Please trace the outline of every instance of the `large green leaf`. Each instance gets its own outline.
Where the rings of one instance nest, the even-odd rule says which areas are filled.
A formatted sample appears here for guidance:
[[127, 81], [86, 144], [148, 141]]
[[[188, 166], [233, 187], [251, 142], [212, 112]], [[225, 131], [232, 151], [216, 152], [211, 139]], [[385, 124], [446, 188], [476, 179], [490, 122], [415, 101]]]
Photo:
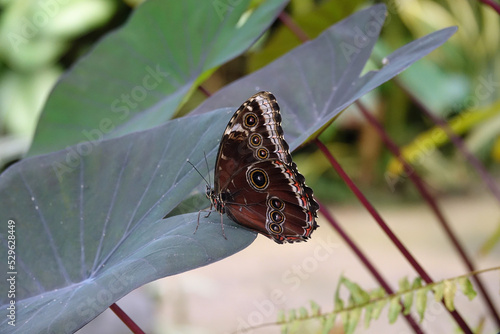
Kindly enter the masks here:
[[[204, 103], [193, 115], [170, 121], [161, 126], [102, 141], [81, 143], [61, 151], [25, 159], [11, 167], [0, 176], [0, 220], [5, 223], [10, 219], [16, 222], [17, 327], [10, 327], [6, 318], [2, 319], [1, 328], [15, 333], [36, 332], [55, 333], [73, 331], [81, 327], [119, 298], [146, 282], [208, 264], [233, 254], [250, 244], [256, 235], [225, 219], [227, 240], [223, 238], [218, 214], [200, 218], [200, 229], [193, 235], [197, 222], [199, 204], [181, 205], [199, 191], [200, 177], [187, 162], [187, 158], [203, 172], [205, 167], [204, 152], [212, 168], [220, 137], [224, 128], [235, 109], [223, 106], [238, 106], [257, 90], [266, 89], [274, 91], [283, 110], [283, 128], [292, 148], [298, 147], [313, 133], [326, 124], [353, 100], [394, 76], [415, 61], [443, 43], [454, 32], [453, 28], [440, 31], [406, 45], [387, 58], [386, 65], [380, 70], [360, 75], [373, 47], [385, 14], [385, 6], [379, 5], [359, 12], [329, 29], [317, 39], [298, 48], [261, 70], [225, 88]], [[8, 284], [4, 279], [1, 284], [0, 309], [5, 313], [9, 302], [7, 294]], [[0, 257], [7, 258], [7, 237], [2, 231]], [[360, 27], [374, 27], [379, 27], [364, 38], [356, 33]], [[341, 50], [358, 50], [349, 56]], [[137, 120], [148, 115], [138, 114]]]
[[[187, 117], [171, 121], [160, 127], [104, 141], [94, 146], [88, 142], [87, 154], [78, 156], [79, 146], [74, 146], [62, 151], [25, 159], [0, 175], [0, 209], [2, 222], [15, 221], [17, 286], [16, 293], [18, 324], [10, 329], [20, 333], [63, 332], [76, 330], [107, 308], [110, 304], [144, 283], [211, 263], [241, 250], [254, 240], [255, 234], [239, 227], [225, 219], [227, 241], [223, 236], [218, 213], [209, 218], [200, 217], [200, 227], [195, 235], [198, 213], [187, 213], [162, 220], [163, 216], [169, 212], [199, 184], [200, 178], [186, 159], [196, 164], [204, 164], [204, 152], [214, 157], [216, 149], [216, 142], [225, 125], [219, 119], [231, 117], [229, 110], [220, 110], [197, 117]], [[7, 258], [7, 239], [2, 237], [1, 255]], [[4, 312], [8, 302], [6, 292], [0, 297]], [[200, 142], [197, 136], [184, 136], [191, 131], [206, 139]], [[7, 287], [4, 280], [1, 284], [3, 293]], [[8, 328], [6, 319], [2, 319], [4, 328]]]
[[91, 52], [74, 66], [56, 85], [42, 112], [30, 151], [29, 156], [52, 152], [83, 141], [95, 141], [153, 127], [170, 119], [193, 85], [207, 75], [210, 71], [245, 51], [271, 25], [288, 0], [270, 0], [264, 2], [242, 20], [242, 16], [249, 8], [250, 0], [227, 1], [171, 0], [148, 0], [137, 9], [125, 26], [100, 41]]

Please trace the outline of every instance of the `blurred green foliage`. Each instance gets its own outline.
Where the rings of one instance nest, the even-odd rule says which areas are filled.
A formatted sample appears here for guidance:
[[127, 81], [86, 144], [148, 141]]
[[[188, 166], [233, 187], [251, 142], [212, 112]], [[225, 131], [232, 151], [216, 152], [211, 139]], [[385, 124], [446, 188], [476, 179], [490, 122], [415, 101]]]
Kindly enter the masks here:
[[[0, 6], [0, 166], [21, 156], [27, 149], [35, 128], [40, 111], [52, 87], [63, 72], [78, 56], [90, 47], [96, 39], [114, 25], [115, 15], [120, 14], [125, 6], [119, 0], [43, 0], [39, 1], [25, 0], [2, 0]], [[98, 30], [107, 26], [108, 29]]]

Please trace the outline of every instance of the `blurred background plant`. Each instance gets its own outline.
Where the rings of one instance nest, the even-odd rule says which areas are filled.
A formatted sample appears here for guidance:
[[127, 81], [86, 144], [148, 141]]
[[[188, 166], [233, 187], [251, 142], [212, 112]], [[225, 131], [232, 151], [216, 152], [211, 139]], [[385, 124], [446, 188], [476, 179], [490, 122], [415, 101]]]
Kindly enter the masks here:
[[[464, 140], [467, 146], [493, 173], [497, 173], [500, 159], [500, 52], [500, 18], [493, 9], [477, 0], [395, 0], [377, 1], [291, 0], [285, 12], [299, 28], [299, 36], [279, 21], [244, 55], [220, 67], [203, 85], [206, 90], [213, 92], [228, 83], [263, 66], [300, 44], [301, 31], [312, 39], [329, 26], [363, 7], [379, 2], [387, 3], [389, 14], [368, 69], [381, 66], [383, 55], [421, 36], [448, 26], [457, 25], [460, 29], [445, 45], [411, 67], [397, 78], [364, 97], [362, 101], [384, 125], [386, 130], [402, 148], [406, 157], [437, 191], [447, 193], [464, 193], [479, 181], [474, 172], [444, 134], [418, 110], [419, 105], [427, 108], [434, 114], [445, 119]], [[28, 148], [36, 126], [37, 119], [46, 98], [58, 77], [102, 36], [122, 24], [139, 1], [84, 0], [60, 1], [2, 0], [0, 18], [0, 170], [21, 157]], [[379, 137], [353, 105], [320, 136], [368, 195], [390, 185], [392, 192], [385, 192], [391, 201], [412, 199], [415, 194], [412, 186], [408, 186], [400, 165], [383, 146]], [[352, 196], [320, 153], [306, 148], [297, 153], [295, 158], [319, 198], [327, 198], [338, 202]], [[181, 108], [179, 115], [186, 113], [206, 97], [198, 90]]]
[[40, 1], [24, 0], [1, 0], [0, 5], [0, 167], [2, 171], [7, 165], [20, 158], [28, 148], [35, 129], [39, 114], [47, 97], [56, 81], [71, 64], [86, 52], [98, 38], [123, 22], [131, 10], [120, 0], [75, 0], [69, 1], [47, 0]]

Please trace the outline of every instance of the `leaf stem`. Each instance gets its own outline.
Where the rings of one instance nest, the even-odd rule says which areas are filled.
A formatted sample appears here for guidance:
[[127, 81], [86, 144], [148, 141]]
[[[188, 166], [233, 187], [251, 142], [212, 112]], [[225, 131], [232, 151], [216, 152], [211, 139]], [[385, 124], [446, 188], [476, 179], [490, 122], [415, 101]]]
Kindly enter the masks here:
[[[407, 260], [427, 284], [433, 283], [433, 281], [429, 275], [398, 238], [385, 222], [377, 211], [360, 190], [348, 176], [337, 161], [322, 142], [316, 138], [314, 142], [327, 158], [332, 166], [358, 199], [372, 216], [381, 228], [400, 251]], [[464, 333], [471, 334], [473, 333], [461, 316], [457, 311], [449, 311], [450, 313]]]
[[477, 0], [480, 2], [486, 5], [491, 7], [494, 10], [500, 15], [500, 4], [497, 3], [492, 0]]
[[296, 24], [292, 18], [284, 11], [282, 11], [278, 16], [278, 17], [283, 24], [303, 43], [309, 41], [310, 39], [309, 37], [300, 26]]
[[[387, 294], [394, 294], [394, 291], [384, 278], [358, 246], [350, 237], [338, 223], [336, 219], [330, 213], [326, 208], [326, 206], [320, 203], [320, 208], [319, 210], [341, 237], [349, 246], [361, 261], [374, 277]], [[420, 327], [418, 323], [410, 314], [404, 316], [408, 323], [413, 329], [415, 333], [424, 333]], [[404, 304], [400, 301], [401, 307]]]
[[202, 92], [206, 97], [210, 97], [212, 95], [206, 88], [201, 85], [199, 85], [198, 88], [198, 90]]
[[109, 307], [132, 332], [136, 334], [145, 334], [145, 333], [116, 303], [114, 303]]
[[[387, 147], [391, 152], [402, 164], [407, 175], [408, 176], [436, 216], [442, 228], [470, 272], [474, 272], [476, 270], [475, 266], [450, 226], [439, 207], [436, 201], [428, 190], [423, 181], [418, 174], [403, 157], [401, 150], [389, 136], [380, 123], [358, 99], [357, 104], [361, 112], [368, 121], [376, 130], [379, 134]], [[496, 321], [498, 326], [500, 326], [500, 319], [493, 303], [485, 287], [480, 278], [474, 276], [474, 280], [478, 286], [484, 299], [488, 306], [489, 312]], [[429, 111], [423, 112], [434, 121], [438, 118], [433, 115]], [[446, 127], [439, 123], [449, 135], [451, 130], [446, 124]]]
[[461, 138], [455, 134], [455, 133], [445, 121], [439, 117], [438, 117], [432, 112], [413, 94], [408, 90], [396, 79], [395, 81], [398, 85], [409, 97], [424, 114], [436, 124], [442, 128], [449, 137], [451, 141], [464, 156], [474, 168], [490, 190], [490, 191], [500, 204], [500, 189], [487, 171], [483, 164], [469, 151]]

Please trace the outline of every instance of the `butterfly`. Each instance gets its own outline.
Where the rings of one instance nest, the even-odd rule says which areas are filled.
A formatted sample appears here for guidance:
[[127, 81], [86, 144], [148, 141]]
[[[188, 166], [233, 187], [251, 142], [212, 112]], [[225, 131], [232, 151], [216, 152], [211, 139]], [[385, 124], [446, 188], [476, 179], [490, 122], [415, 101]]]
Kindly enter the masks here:
[[317, 227], [316, 219], [319, 206], [314, 198], [312, 189], [306, 186], [304, 177], [298, 172], [296, 164], [292, 161], [288, 145], [284, 139], [282, 130], [280, 109], [273, 94], [262, 90], [243, 103], [230, 120], [223, 134], [216, 159], [213, 188], [207, 184], [206, 196], [211, 200], [211, 209], [215, 208], [221, 215], [225, 214], [235, 222], [249, 229], [257, 232], [279, 243], [306, 241]]

